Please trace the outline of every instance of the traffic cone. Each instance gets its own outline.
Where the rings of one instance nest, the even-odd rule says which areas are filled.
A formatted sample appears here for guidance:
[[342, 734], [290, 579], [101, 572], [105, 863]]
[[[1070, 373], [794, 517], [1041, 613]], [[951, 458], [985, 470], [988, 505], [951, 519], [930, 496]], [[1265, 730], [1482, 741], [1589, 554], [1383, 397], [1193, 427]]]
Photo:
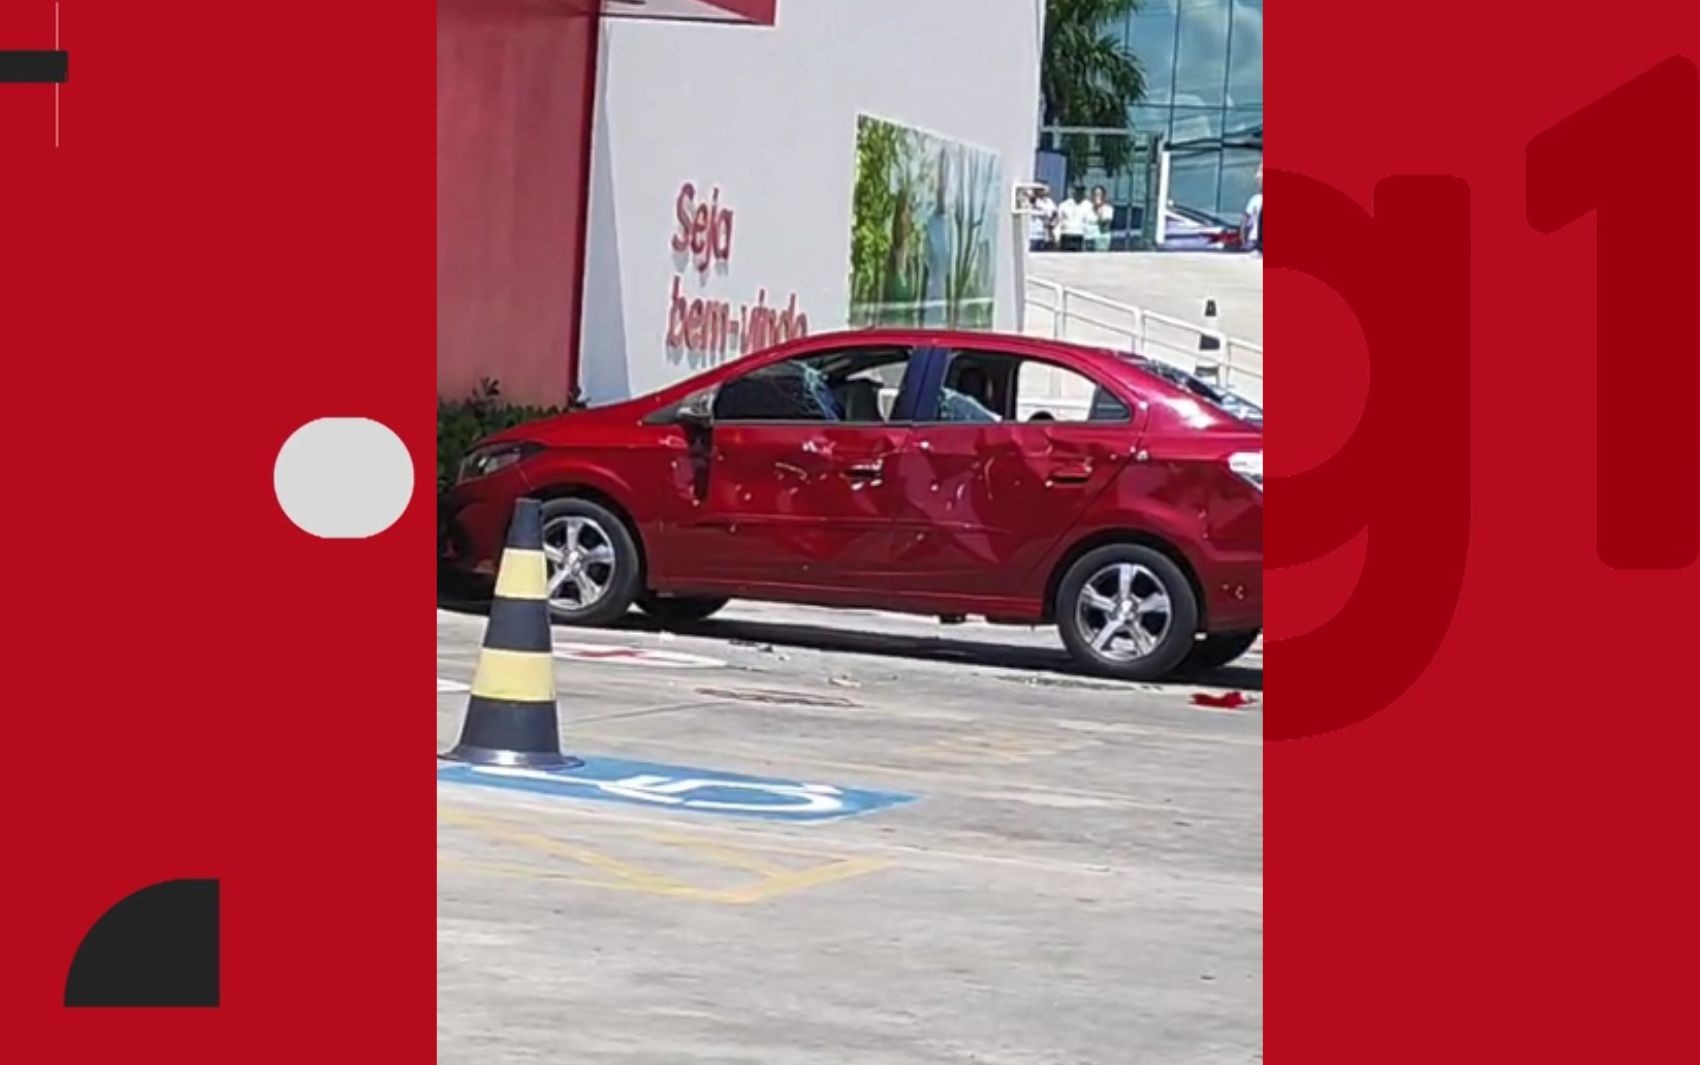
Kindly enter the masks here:
[[557, 702], [553, 678], [552, 634], [547, 604], [547, 566], [543, 552], [540, 504], [534, 499], [518, 500], [499, 567], [492, 606], [459, 743], [443, 759], [482, 765], [570, 768], [583, 762], [564, 755], [559, 746]]
[[1210, 352], [1219, 351], [1221, 347], [1221, 339], [1218, 327], [1216, 300], [1207, 298], [1204, 309], [1204, 326], [1200, 336], [1198, 351], [1203, 352]]
[[1204, 309], [1204, 325], [1200, 333], [1198, 347], [1198, 355], [1194, 375], [1202, 380], [1217, 382], [1221, 376], [1218, 360], [1222, 345], [1221, 335], [1218, 328], [1216, 300], [1206, 299]]

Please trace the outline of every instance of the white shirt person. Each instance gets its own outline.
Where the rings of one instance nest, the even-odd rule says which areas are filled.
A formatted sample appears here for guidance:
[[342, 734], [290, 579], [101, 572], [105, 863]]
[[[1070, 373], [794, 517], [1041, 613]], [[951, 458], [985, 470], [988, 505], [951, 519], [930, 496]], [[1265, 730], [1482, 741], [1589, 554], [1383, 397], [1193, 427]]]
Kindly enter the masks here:
[[1047, 187], [1040, 183], [1030, 198], [1029, 237], [1032, 250], [1044, 250], [1049, 248], [1053, 241], [1052, 232], [1058, 207], [1051, 198]]
[[1059, 240], [1062, 251], [1078, 251], [1083, 249], [1089, 225], [1096, 225], [1096, 215], [1092, 206], [1086, 199], [1085, 186], [1076, 186], [1069, 199], [1059, 206], [1057, 211]]

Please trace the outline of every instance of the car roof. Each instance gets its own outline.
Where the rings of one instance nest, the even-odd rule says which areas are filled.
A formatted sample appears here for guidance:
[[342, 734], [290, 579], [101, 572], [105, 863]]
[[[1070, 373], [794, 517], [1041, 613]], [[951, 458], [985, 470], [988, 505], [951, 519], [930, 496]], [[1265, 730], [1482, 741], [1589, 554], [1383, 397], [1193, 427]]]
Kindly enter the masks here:
[[1026, 357], [1048, 358], [1068, 366], [1087, 367], [1146, 397], [1192, 401], [1195, 397], [1182, 386], [1140, 366], [1125, 352], [1048, 338], [979, 330], [881, 328], [851, 328], [812, 334], [742, 356], [673, 383], [656, 392], [613, 406], [623, 408], [655, 409], [688, 396], [693, 391], [758, 367], [842, 346], [869, 348], [885, 345], [914, 347], [971, 348]]
[[816, 334], [760, 353], [761, 357], [785, 358], [793, 354], [840, 345], [864, 347], [887, 345], [913, 347], [972, 348], [998, 353], [1054, 359], [1063, 363], [1074, 362], [1091, 366], [1136, 387], [1181, 397], [1191, 396], [1184, 388], [1156, 373], [1145, 369], [1131, 357], [1135, 353], [1041, 337], [978, 330], [866, 328], [839, 330]]

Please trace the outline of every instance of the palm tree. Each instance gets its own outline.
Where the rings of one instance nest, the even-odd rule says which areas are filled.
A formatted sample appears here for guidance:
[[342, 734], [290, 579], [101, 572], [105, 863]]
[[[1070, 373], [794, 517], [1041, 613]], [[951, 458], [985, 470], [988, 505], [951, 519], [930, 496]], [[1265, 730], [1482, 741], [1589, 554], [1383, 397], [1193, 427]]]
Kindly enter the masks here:
[[[1047, 0], [1041, 83], [1044, 125], [1131, 130], [1129, 108], [1144, 99], [1146, 88], [1142, 65], [1113, 30], [1125, 24], [1128, 16], [1139, 8], [1139, 0]], [[1098, 153], [1111, 174], [1124, 168], [1132, 156], [1131, 137], [1099, 137]], [[1063, 151], [1068, 155], [1071, 175], [1086, 167], [1092, 139], [1082, 135], [1064, 135]]]

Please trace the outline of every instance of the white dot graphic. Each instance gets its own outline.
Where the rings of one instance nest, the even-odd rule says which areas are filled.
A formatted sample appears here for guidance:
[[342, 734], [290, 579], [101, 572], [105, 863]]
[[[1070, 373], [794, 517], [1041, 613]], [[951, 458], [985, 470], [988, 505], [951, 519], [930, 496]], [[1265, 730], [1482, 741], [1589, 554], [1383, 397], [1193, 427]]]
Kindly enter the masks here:
[[293, 523], [314, 536], [332, 539], [360, 539], [382, 533], [403, 514], [412, 496], [414, 481], [413, 460], [404, 443], [389, 427], [366, 418], [322, 418], [304, 424], [293, 433], [279, 451], [274, 468], [274, 490], [280, 506]]

